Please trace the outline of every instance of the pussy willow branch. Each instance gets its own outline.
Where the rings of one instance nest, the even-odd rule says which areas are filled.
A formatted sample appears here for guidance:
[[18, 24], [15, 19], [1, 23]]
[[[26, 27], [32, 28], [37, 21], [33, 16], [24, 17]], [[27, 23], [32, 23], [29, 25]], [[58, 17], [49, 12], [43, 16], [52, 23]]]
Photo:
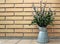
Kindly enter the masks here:
[[34, 15], [37, 19], [39, 23], [39, 16], [34, 14], [34, 13], [38, 14], [38, 7], [35, 7], [34, 4], [34, 2], [32, 6], [34, 10], [33, 15], [33, 17]]
[[44, 0], [40, 0], [40, 12], [42, 9], [42, 1]]
[[[42, 15], [46, 15], [45, 14], [46, 9], [45, 11], [47, 2], [47, 0], [42, 7], [40, 12], [41, 12]], [[43, 4], [43, 3], [42, 2], [42, 4]]]
[[35, 7], [33, 2], [32, 7], [33, 9], [36, 14], [37, 14], [38, 8], [39, 7]]

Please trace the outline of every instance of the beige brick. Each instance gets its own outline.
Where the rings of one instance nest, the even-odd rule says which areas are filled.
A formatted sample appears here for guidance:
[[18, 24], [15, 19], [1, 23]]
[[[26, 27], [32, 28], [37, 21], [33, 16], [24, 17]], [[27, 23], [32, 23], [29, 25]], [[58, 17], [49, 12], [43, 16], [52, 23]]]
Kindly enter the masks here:
[[45, 28], [49, 28], [47, 29], [52, 28], [53, 30], [53, 26], [49, 25]]
[[59, 37], [60, 35], [60, 33], [54, 33], [54, 36], [58, 37], [57, 36]]
[[5, 28], [5, 25], [0, 25], [0, 28]]
[[23, 4], [15, 4], [15, 7], [23, 7]]
[[5, 33], [0, 33], [0, 36], [5, 36]]
[[56, 12], [56, 15], [59, 16], [60, 16], [60, 12]]
[[47, 28], [53, 28], [51, 29], [60, 28], [60, 25], [56, 25], [52, 26], [47, 26]]
[[[32, 7], [32, 4], [15, 4], [15, 7]], [[52, 4], [51, 3], [51, 7], [60, 7], [60, 4]], [[40, 7], [40, 4], [34, 4], [35, 7]], [[47, 4], [46, 7], [49, 7], [50, 5], [50, 4]]]
[[16, 37], [21, 36], [19, 37], [23, 36], [23, 33], [6, 33], [6, 36], [11, 36]]
[[52, 32], [53, 29], [47, 29], [48, 33]]
[[0, 21], [0, 24], [13, 24], [13, 21]]
[[32, 29], [23, 29], [23, 32], [32, 32]]
[[32, 29], [15, 29], [15, 32], [32, 32]]
[[[40, 7], [40, 4], [34, 4], [34, 5], [37, 8]], [[32, 6], [32, 7], [34, 7]], [[32, 4], [33, 5], [33, 4]], [[40, 9], [39, 10], [40, 10]]]
[[25, 30], [21, 29], [15, 29], [15, 32], [23, 32]]
[[53, 24], [60, 24], [60, 21], [54, 21]]
[[53, 29], [53, 32], [60, 32], [60, 29]]
[[14, 4], [0, 4], [0, 7], [14, 7]]
[[[32, 8], [24, 8], [24, 11], [29, 11], [33, 12], [35, 10]], [[38, 8], [38, 11], [40, 11], [40, 8]], [[37, 6], [36, 5], [36, 7], [37, 7]]]
[[15, 24], [31, 24], [31, 21], [15, 21]]
[[23, 3], [23, 0], [6, 0], [6, 3]]
[[[60, 7], [60, 4], [52, 4], [51, 3], [51, 7]], [[46, 7], [49, 7], [50, 5], [50, 4], [47, 4]]]
[[60, 17], [55, 17], [54, 21], [55, 20], [60, 20]]
[[0, 32], [14, 32], [14, 29], [0, 29]]
[[48, 33], [49, 38], [51, 35], [51, 37], [55, 35], [52, 33]]
[[24, 25], [24, 28], [37, 28], [37, 26], [35, 25]]
[[[28, 7], [28, 8], [33, 6], [31, 5], [33, 4], [15, 4], [15, 7]], [[40, 4], [34, 4], [35, 7], [40, 7]]]
[[23, 8], [6, 8], [6, 11], [23, 11]]
[[32, 4], [15, 4], [15, 7], [32, 7]]
[[0, 17], [0, 20], [4, 20], [6, 18], [4, 17]]
[[29, 37], [37, 37], [39, 35], [36, 33], [24, 33], [25, 38], [26, 36]]
[[[29, 0], [24, 0], [24, 3], [40, 3], [40, 0], [36, 1], [38, 0], [31, 0], [27, 1]], [[60, 3], [59, 0], [49, 0], [51, 1], [47, 0], [47, 3]], [[46, 0], [43, 0], [43, 2], [46, 2]]]
[[23, 25], [6, 25], [6, 28], [23, 28]]
[[5, 9], [4, 8], [0, 8], [0, 11], [5, 11]]
[[60, 3], [59, 0], [49, 0], [51, 1], [47, 0], [48, 3]]
[[53, 8], [57, 10], [54, 11], [60, 11], [60, 8]]
[[[47, 4], [48, 3], [59, 3], [59, 0], [47, 0]], [[46, 2], [46, 0], [43, 0], [43, 3]]]
[[40, 1], [41, 0], [36, 1], [38, 0], [24, 0], [24, 3], [39, 3]]
[[24, 11], [34, 11], [33, 8], [24, 8]]
[[15, 12], [15, 15], [23, 15], [21, 16], [28, 15], [32, 15], [32, 12]]
[[33, 16], [24, 16], [24, 20], [33, 20]]
[[60, 4], [53, 4], [55, 5], [51, 5], [54, 7], [60, 7]]
[[33, 32], [39, 32], [39, 29], [33, 29]]
[[5, 0], [0, 0], [0, 3], [5, 3]]
[[0, 13], [0, 16], [4, 16], [15, 15], [12, 13], [3, 12], [5, 13]]
[[6, 20], [22, 20], [24, 18], [22, 16], [18, 17], [20, 16], [14, 16], [10, 17], [6, 17]]

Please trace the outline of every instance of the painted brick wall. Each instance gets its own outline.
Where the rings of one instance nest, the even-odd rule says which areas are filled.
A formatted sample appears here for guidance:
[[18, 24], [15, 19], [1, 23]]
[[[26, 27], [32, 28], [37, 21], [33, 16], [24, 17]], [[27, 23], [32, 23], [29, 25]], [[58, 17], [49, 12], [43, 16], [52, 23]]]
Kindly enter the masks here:
[[[13, 37], [11, 36], [16, 37], [28, 37], [26, 36], [31, 37], [37, 37], [38, 33], [38, 29], [36, 28], [39, 28], [35, 25], [33, 25], [29, 26], [29, 23], [30, 25], [33, 18], [32, 14], [33, 16], [32, 11], [33, 13], [32, 4], [33, 2], [35, 5], [35, 6], [39, 7], [39, 4], [40, 0], [0, 0], [0, 38], [1, 36], [8, 37], [10, 36]], [[55, 19], [54, 26], [48, 26], [47, 28], [49, 36], [60, 36], [60, 0], [47, 0], [48, 4], [47, 2], [47, 7], [48, 9], [48, 5], [51, 4], [52, 10], [55, 10], [56, 8], [56, 12]], [[45, 2], [44, 0], [43, 2]]]

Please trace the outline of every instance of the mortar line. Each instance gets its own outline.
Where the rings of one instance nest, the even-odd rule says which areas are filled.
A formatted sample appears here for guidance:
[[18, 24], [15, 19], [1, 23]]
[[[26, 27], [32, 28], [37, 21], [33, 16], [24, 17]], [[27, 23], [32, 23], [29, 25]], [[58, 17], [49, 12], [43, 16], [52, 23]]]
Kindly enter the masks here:
[[[24, 32], [22, 32], [23, 34], [23, 39], [24, 37]], [[24, 15], [22, 20], [24, 21]], [[23, 4], [24, 4], [24, 0], [23, 0]], [[24, 13], [24, 9], [23, 7], [23, 11]], [[24, 26], [23, 24], [23, 28], [24, 30]]]
[[6, 2], [6, 0], [5, 0], [5, 4]]
[[24, 0], [23, 0], [23, 4], [24, 2]]

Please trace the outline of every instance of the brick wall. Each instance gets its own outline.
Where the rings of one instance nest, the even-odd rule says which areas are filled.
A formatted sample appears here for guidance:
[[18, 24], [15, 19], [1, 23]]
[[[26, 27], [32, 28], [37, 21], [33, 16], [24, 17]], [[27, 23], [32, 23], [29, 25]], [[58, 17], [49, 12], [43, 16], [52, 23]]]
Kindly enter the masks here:
[[[26, 36], [31, 37], [37, 37], [38, 33], [38, 27], [36, 25], [32, 25], [30, 26], [28, 25], [32, 23], [31, 22], [33, 18], [32, 14], [33, 16], [32, 11], [33, 11], [32, 7], [32, 3], [36, 4], [34, 5], [38, 7], [39, 7], [39, 4], [40, 0], [0, 0], [0, 36], [9, 37], [9, 36], [13, 37], [11, 36], [16, 37], [28, 37]], [[52, 10], [56, 9], [56, 13], [55, 18], [54, 26], [49, 26], [47, 27], [48, 29], [47, 28], [49, 36], [60, 36], [60, 0], [47, 0], [48, 4], [47, 2], [47, 7], [48, 9], [48, 5], [51, 4], [52, 8]], [[43, 2], [45, 2], [44, 0]]]

